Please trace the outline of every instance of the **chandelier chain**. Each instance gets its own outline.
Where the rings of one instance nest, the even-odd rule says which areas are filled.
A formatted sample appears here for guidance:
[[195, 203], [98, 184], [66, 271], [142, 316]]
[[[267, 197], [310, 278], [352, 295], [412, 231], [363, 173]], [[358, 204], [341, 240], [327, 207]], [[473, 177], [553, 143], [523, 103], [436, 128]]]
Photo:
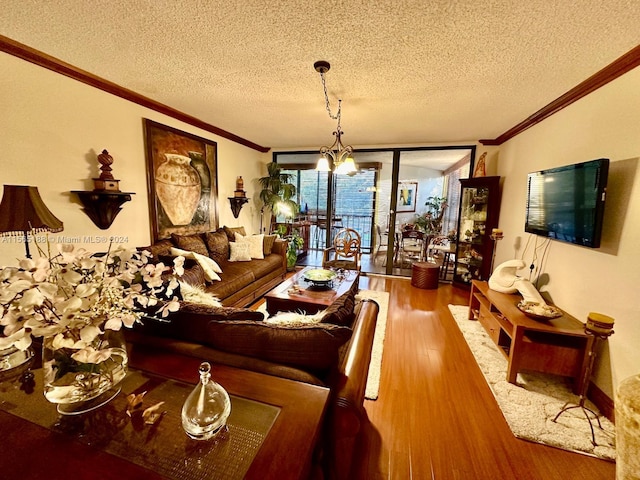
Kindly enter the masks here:
[[331, 109], [326, 83], [324, 72], [320, 72], [321, 79], [323, 87], [325, 97], [326, 109], [331, 119], [338, 121], [338, 130], [340, 125], [341, 111], [341, 99], [338, 99], [338, 109], [335, 115], [332, 114]]

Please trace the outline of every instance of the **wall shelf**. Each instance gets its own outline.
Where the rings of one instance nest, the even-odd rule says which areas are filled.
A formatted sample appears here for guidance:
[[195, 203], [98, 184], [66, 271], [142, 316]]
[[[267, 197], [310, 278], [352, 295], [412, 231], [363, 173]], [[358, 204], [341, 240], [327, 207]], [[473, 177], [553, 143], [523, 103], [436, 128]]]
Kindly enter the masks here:
[[229, 200], [231, 205], [231, 209], [234, 216], [234, 218], [238, 218], [240, 212], [244, 204], [248, 202], [250, 198], [244, 197], [228, 197]]
[[95, 190], [91, 191], [71, 191], [78, 196], [84, 207], [83, 209], [96, 226], [103, 230], [105, 230], [109, 228], [121, 210], [121, 206], [126, 202], [131, 200], [134, 193], [102, 190]]

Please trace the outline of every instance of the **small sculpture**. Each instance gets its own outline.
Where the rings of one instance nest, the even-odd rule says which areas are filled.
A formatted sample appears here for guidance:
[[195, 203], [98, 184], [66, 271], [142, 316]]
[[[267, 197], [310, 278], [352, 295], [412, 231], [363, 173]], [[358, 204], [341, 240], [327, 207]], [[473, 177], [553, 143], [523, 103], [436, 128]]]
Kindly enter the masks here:
[[484, 152], [480, 157], [476, 166], [474, 170], [474, 171], [473, 177], [482, 177], [486, 176], [486, 169], [485, 164], [487, 153], [488, 152]]
[[101, 165], [100, 169], [101, 173], [99, 178], [102, 180], [113, 180], [114, 178], [111, 172], [112, 170], [111, 166], [113, 163], [113, 158], [105, 148], [99, 156], [98, 154], [98, 160]]
[[244, 190], [244, 182], [242, 176], [238, 176], [236, 180], [236, 188], [234, 194], [235, 197], [244, 197], [246, 196], [246, 192]]
[[100, 169], [101, 173], [99, 178], [94, 178], [94, 190], [103, 190], [119, 192], [119, 180], [115, 180], [111, 172], [112, 170], [111, 166], [114, 162], [113, 158], [105, 148], [97, 158], [101, 165]]

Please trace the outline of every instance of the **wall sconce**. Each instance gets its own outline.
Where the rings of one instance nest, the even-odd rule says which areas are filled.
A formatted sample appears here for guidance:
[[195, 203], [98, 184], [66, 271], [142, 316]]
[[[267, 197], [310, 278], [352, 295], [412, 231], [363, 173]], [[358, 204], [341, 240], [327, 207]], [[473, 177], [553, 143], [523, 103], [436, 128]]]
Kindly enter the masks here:
[[238, 176], [236, 182], [236, 188], [234, 192], [234, 197], [228, 197], [233, 215], [237, 219], [242, 208], [245, 203], [248, 203], [249, 199], [246, 197], [246, 193], [243, 188], [244, 184], [242, 176]]
[[23, 235], [27, 259], [30, 257], [28, 232], [59, 232], [63, 230], [63, 224], [46, 206], [41, 198], [36, 186], [25, 186], [5, 185], [2, 200], [0, 204], [0, 236]]
[[113, 158], [106, 149], [98, 156], [98, 160], [101, 165], [101, 173], [99, 178], [94, 178], [94, 191], [71, 191], [78, 196], [84, 207], [83, 210], [99, 229], [105, 230], [109, 228], [117, 215], [121, 210], [121, 205], [130, 200], [133, 193], [119, 191], [119, 180], [114, 179], [111, 170], [111, 165], [113, 162]]

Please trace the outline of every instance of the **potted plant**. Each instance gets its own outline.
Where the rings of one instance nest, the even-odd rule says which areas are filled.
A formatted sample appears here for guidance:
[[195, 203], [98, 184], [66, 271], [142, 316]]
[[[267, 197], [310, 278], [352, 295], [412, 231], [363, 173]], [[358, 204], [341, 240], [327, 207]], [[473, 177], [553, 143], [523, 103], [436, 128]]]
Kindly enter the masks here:
[[[262, 208], [268, 208], [271, 213], [271, 226], [275, 225], [275, 219], [278, 215], [282, 215], [286, 217], [293, 217], [299, 212], [299, 206], [295, 200], [293, 200], [296, 194], [296, 186], [290, 182], [293, 180], [293, 174], [283, 173], [278, 163], [272, 162], [267, 165], [267, 176], [259, 178], [259, 182], [261, 189], [259, 196], [264, 205]], [[272, 231], [273, 227], [268, 230]]]
[[440, 233], [442, 228], [442, 220], [447, 206], [446, 197], [430, 196], [425, 204], [427, 211], [423, 214], [417, 214], [413, 221], [413, 223], [419, 230], [431, 235]]
[[302, 247], [304, 242], [302, 237], [298, 233], [297, 231], [293, 231], [292, 234], [287, 237], [288, 242], [288, 246], [286, 255], [287, 263], [287, 268], [289, 271], [293, 270], [296, 264], [298, 256], [298, 250]]

